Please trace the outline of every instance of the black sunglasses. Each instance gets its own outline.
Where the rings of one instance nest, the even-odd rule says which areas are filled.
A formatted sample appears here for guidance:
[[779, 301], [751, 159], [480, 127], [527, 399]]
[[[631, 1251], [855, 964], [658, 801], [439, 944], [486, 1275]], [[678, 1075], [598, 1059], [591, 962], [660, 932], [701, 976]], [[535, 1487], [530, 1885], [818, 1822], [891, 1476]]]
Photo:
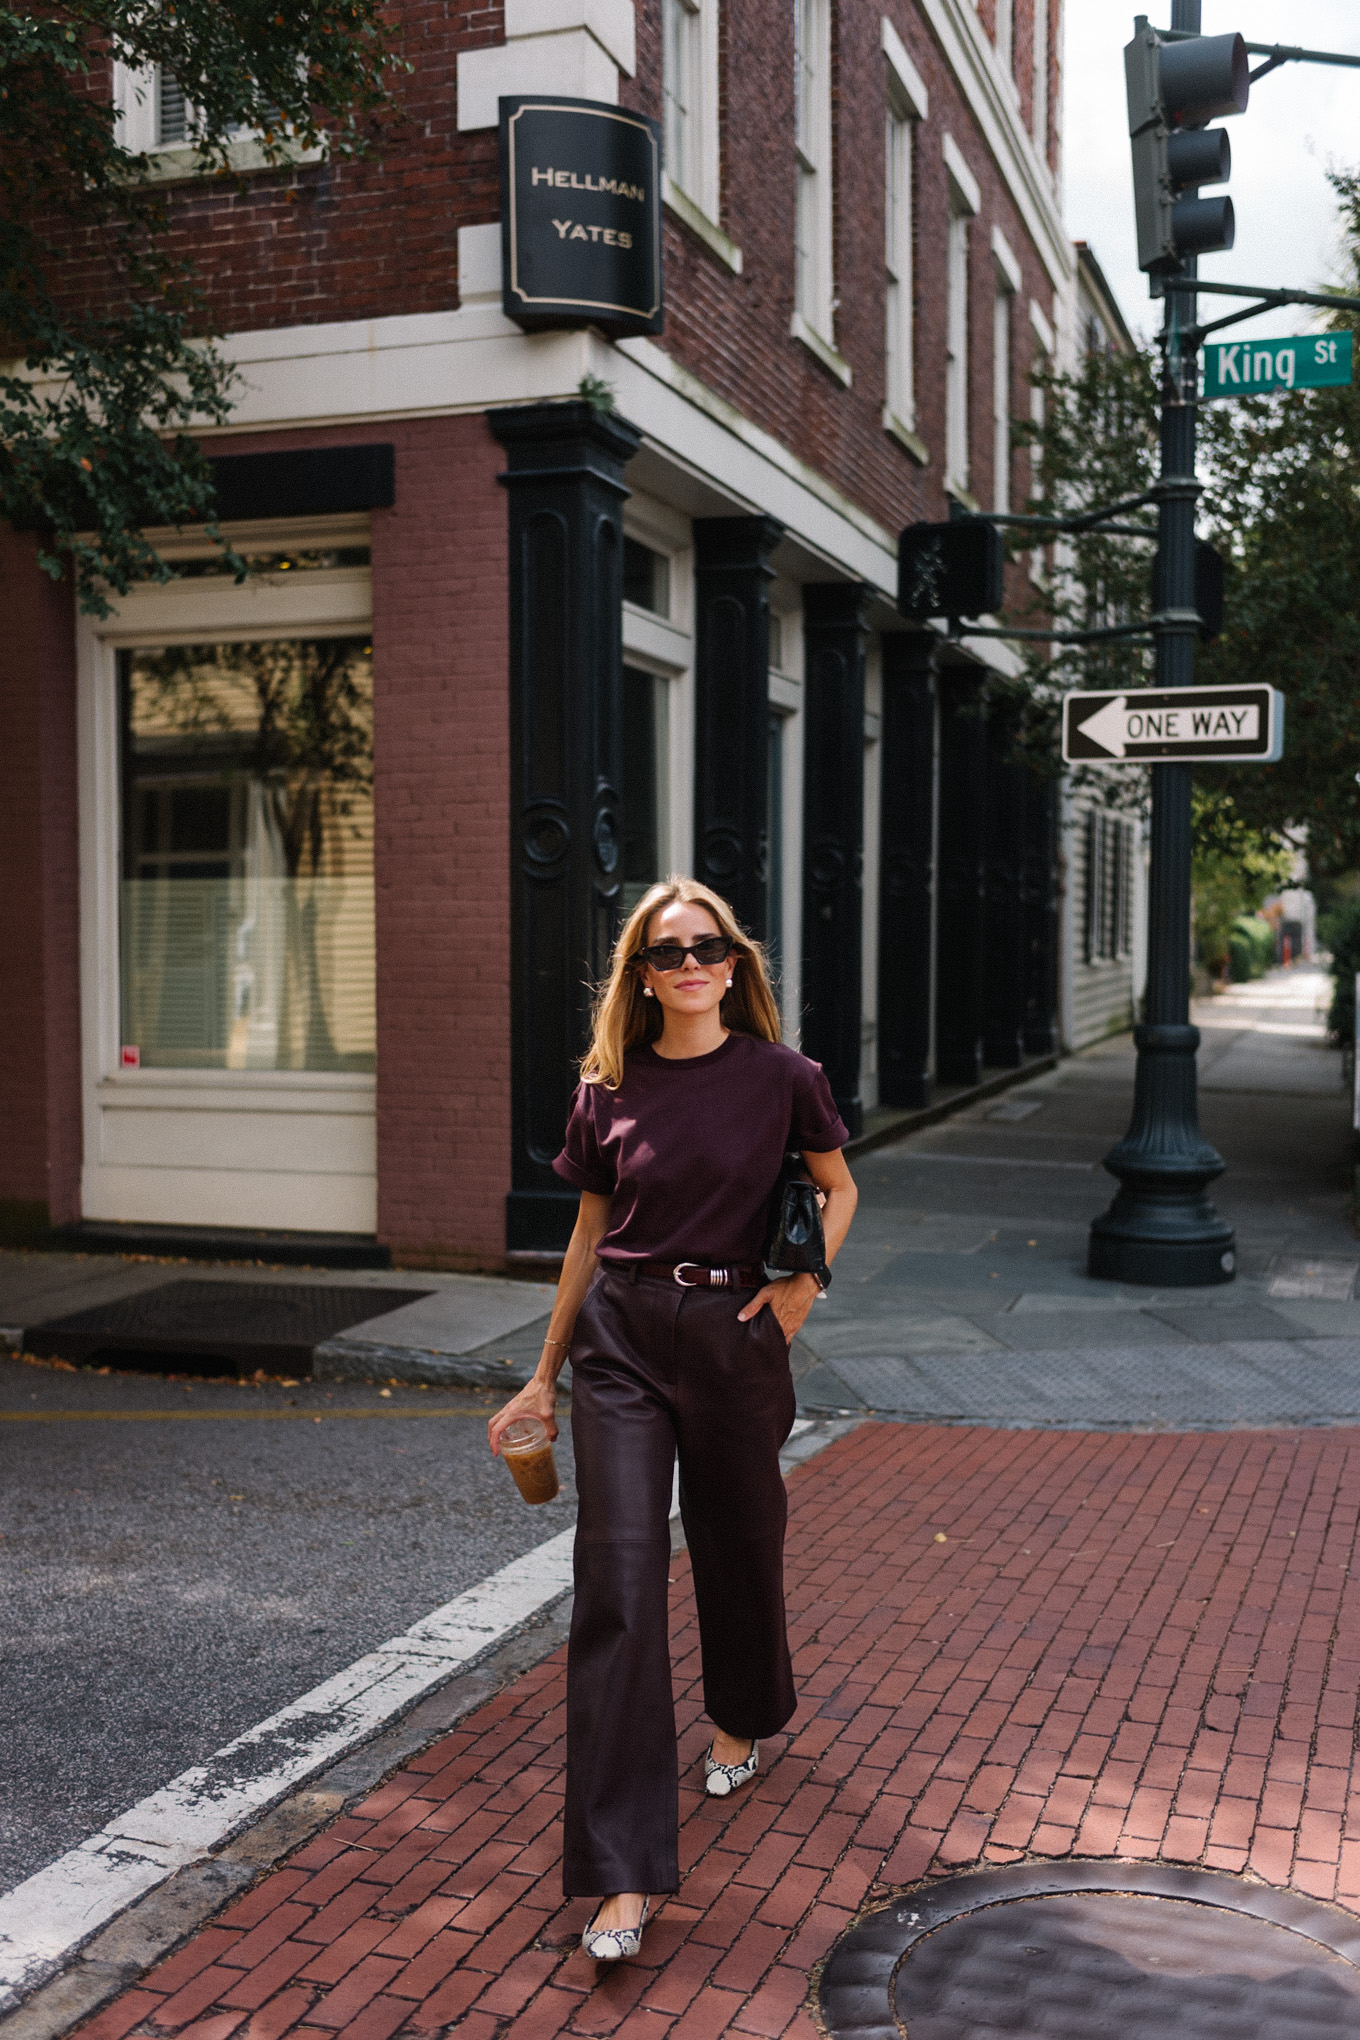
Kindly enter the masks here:
[[703, 967], [710, 967], [724, 963], [736, 945], [724, 935], [714, 935], [700, 938], [687, 946], [672, 942], [661, 942], [640, 949], [634, 954], [641, 963], [648, 964], [661, 973], [671, 973], [681, 968], [687, 956], [692, 955], [696, 963]]

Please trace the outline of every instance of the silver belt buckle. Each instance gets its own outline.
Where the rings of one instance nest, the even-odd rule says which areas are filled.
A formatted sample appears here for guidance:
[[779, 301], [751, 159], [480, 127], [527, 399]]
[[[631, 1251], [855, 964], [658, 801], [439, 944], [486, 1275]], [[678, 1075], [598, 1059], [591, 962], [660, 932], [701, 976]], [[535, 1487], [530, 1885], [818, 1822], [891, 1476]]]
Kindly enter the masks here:
[[692, 1263], [682, 1263], [676, 1265], [673, 1270], [673, 1279], [677, 1285], [683, 1288], [704, 1286], [696, 1282], [685, 1281], [683, 1271], [687, 1269], [699, 1269], [700, 1264]]

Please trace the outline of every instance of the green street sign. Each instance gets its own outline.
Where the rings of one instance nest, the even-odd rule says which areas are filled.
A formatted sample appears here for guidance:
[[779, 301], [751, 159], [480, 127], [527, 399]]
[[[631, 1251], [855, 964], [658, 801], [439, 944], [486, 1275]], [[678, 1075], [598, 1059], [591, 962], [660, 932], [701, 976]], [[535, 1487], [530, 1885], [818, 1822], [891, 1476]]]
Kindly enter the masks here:
[[1353, 335], [1349, 332], [1273, 340], [1239, 340], [1206, 344], [1204, 396], [1208, 399], [1291, 389], [1351, 385], [1353, 378]]

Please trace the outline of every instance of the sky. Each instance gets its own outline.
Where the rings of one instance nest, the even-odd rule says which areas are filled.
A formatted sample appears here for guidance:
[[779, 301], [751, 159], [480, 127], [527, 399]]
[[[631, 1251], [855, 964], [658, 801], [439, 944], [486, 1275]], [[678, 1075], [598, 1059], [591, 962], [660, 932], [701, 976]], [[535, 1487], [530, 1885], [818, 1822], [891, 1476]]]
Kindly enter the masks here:
[[[1360, 167], [1360, 70], [1290, 63], [1254, 85], [1247, 113], [1224, 122], [1231, 136], [1233, 171], [1229, 186], [1237, 215], [1234, 250], [1201, 258], [1201, 274], [1225, 281], [1315, 289], [1338, 280], [1336, 210], [1325, 172], [1330, 165]], [[1149, 334], [1161, 323], [1161, 305], [1148, 299], [1146, 277], [1137, 269], [1122, 49], [1131, 38], [1134, 14], [1146, 10], [1154, 26], [1170, 24], [1170, 0], [1066, 0], [1063, 103], [1065, 211], [1070, 234], [1091, 244], [1133, 331]], [[1236, 30], [1251, 40], [1360, 54], [1360, 0], [1203, 0], [1202, 27], [1206, 35]], [[1262, 315], [1247, 331], [1268, 335], [1307, 331], [1311, 316], [1307, 308], [1291, 307]]]

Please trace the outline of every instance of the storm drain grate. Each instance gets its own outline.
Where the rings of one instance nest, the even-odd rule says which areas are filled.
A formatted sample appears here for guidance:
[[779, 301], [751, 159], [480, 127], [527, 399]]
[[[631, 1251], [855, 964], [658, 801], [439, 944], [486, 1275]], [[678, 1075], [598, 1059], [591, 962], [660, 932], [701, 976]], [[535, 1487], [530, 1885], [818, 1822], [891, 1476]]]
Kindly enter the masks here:
[[1353, 2040], [1360, 2031], [1360, 1921], [1304, 1897], [1222, 1874], [1179, 1870], [1166, 1865], [1104, 1862], [1070, 1866], [1028, 1864], [950, 1879], [919, 1888], [849, 1931], [832, 1950], [821, 1983], [821, 2009], [829, 2034], [848, 2040], [1105, 2040], [1278, 2040], [1295, 2033], [1316, 2040]]
[[23, 1349], [40, 1357], [159, 1371], [250, 1374], [256, 1372], [309, 1375], [315, 1347], [349, 1327], [389, 1312], [431, 1293], [421, 1289], [319, 1284], [258, 1284], [189, 1279], [164, 1284], [131, 1296], [24, 1328]]

